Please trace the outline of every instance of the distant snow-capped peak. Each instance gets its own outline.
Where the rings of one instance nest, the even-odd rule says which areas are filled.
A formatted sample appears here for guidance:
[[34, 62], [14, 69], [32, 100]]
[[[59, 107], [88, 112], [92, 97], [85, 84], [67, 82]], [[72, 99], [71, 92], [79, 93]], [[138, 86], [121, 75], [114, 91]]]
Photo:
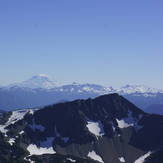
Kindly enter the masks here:
[[55, 83], [51, 80], [50, 80], [48, 76], [44, 74], [38, 74], [40, 75], [36, 75], [27, 80], [23, 81], [24, 82], [16, 83], [9, 86], [11, 87], [15, 86], [20, 87], [24, 87], [33, 89], [36, 88], [41, 88], [48, 89], [56, 87], [56, 83]]
[[73, 82], [73, 83], [68, 85], [64, 85], [60, 87], [59, 86], [59, 90], [63, 92], [63, 91], [67, 92], [71, 92], [86, 93], [91, 93], [100, 94], [104, 94], [111, 93], [115, 91], [112, 87], [107, 87], [96, 84], [91, 84], [85, 83], [87, 84], [81, 84]]
[[117, 93], [124, 94], [141, 93], [159, 93], [163, 92], [163, 91], [158, 89], [149, 87], [144, 85], [128, 85], [130, 84], [126, 85], [122, 87], [119, 89], [117, 89]]

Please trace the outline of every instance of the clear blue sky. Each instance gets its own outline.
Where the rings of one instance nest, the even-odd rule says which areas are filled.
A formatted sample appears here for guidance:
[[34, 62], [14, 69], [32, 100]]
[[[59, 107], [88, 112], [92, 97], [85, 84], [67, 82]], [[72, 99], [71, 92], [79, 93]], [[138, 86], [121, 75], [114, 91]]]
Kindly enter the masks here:
[[83, 83], [86, 82], [117, 86], [128, 84], [143, 84], [163, 89], [163, 0], [0, 0], [0, 84], [6, 84], [27, 79], [33, 75], [42, 73], [47, 74], [56, 80], [62, 83], [70, 83], [74, 81]]

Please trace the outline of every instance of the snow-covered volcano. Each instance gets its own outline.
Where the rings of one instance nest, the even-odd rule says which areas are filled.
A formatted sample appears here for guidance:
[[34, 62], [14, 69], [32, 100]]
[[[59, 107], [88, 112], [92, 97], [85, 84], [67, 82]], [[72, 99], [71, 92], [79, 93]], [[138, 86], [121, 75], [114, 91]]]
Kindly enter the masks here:
[[14, 87], [12, 86], [24, 87], [33, 89], [36, 88], [43, 88], [48, 89], [56, 87], [56, 83], [51, 80], [47, 75], [43, 74], [38, 74], [40, 75], [36, 75], [27, 80], [23, 81], [24, 82], [16, 83], [9, 86], [12, 87], [10, 86]]

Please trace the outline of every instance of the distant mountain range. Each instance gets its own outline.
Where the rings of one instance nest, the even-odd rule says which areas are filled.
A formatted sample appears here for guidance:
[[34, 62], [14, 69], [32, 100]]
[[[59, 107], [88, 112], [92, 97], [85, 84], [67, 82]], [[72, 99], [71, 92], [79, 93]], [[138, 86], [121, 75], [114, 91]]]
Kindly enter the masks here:
[[110, 92], [110, 93], [115, 92], [122, 94], [126, 94], [141, 93], [147, 94], [156, 93], [163, 93], [163, 90], [149, 87], [144, 85], [126, 85], [118, 89], [116, 89], [111, 86], [109, 86], [107, 87], [95, 84], [80, 84], [75, 82], [71, 84], [68, 85], [58, 86], [57, 85], [54, 81], [50, 80], [50, 79], [47, 75], [43, 74], [39, 74], [34, 76], [29, 79], [22, 82], [18, 83], [11, 84], [7, 86], [0, 88], [9, 88], [7, 89], [14, 87], [24, 88], [35, 89], [39, 88], [46, 89], [55, 89], [58, 91], [64, 91], [75, 92], [75, 91], [80, 93], [81, 92], [88, 92], [102, 94]]
[[[159, 113], [162, 114], [163, 112], [162, 103], [163, 105], [163, 90], [152, 88], [142, 85], [127, 85], [122, 87], [118, 89], [112, 88], [114, 87], [108, 86], [108, 87], [95, 84], [84, 84], [74, 83], [66, 85], [57, 85], [55, 81], [50, 80], [48, 76], [41, 74], [42, 75], [37, 75], [25, 81], [8, 85], [9, 86], [0, 87], [0, 110], [10, 110], [23, 108], [36, 107], [42, 106], [55, 103], [62, 101], [68, 101], [76, 99], [84, 99], [92, 97], [96, 97], [100, 95], [112, 93], [117, 93], [125, 97], [139, 107], [144, 110], [148, 112], [154, 113], [158, 113], [157, 105], [159, 108]], [[150, 107], [154, 105], [156, 107]]]
[[16, 110], [11, 112], [3, 113], [0, 119], [0, 162], [3, 163], [78, 163], [163, 163], [163, 116], [149, 114], [142, 111], [123, 97], [116, 94], [110, 94], [98, 97], [94, 99], [81, 100], [77, 100], [70, 102], [65, 102], [52, 105], [39, 109]]

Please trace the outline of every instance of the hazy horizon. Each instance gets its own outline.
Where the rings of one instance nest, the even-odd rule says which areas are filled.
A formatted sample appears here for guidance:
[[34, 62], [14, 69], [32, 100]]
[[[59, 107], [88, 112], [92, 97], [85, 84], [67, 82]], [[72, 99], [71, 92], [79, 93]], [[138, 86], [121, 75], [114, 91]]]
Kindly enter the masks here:
[[19, 0], [11, 1], [0, 1], [0, 42], [1, 46], [0, 51], [0, 63], [1, 67], [0, 72], [1, 78], [0, 85], [5, 85], [25, 80], [40, 73], [47, 74], [55, 80], [64, 84], [75, 82], [82, 83], [93, 83], [108, 86], [118, 87], [128, 84], [141, 84], [156, 88], [163, 89], [163, 74], [162, 76], [163, 66], [162, 62], [163, 60], [163, 23], [162, 19], [163, 15], [163, 2], [150, 0], [140, 1], [114, 1], [84, 0], [80, 1], [70, 0], [68, 1], [64, 0], [48, 1], [38, 0], [34, 1], [30, 0], [26, 1]]
[[53, 81], [56, 85], [57, 86], [67, 85], [75, 83], [80, 84], [95, 84], [104, 86], [109, 87], [114, 87], [112, 88], [116, 89], [129, 85], [136, 85], [147, 86], [152, 88], [161, 89], [161, 88], [154, 87], [147, 85], [146, 85], [142, 83], [141, 84], [139, 83], [134, 83], [136, 84], [132, 83], [125, 83], [122, 85], [117, 85], [117, 86], [113, 84], [107, 84], [103, 85], [105, 84], [95, 83], [91, 83], [84, 81], [86, 82], [79, 82], [81, 81], [77, 82], [75, 81], [69, 82], [65, 83], [67, 82], [63, 82], [59, 81], [53, 77], [46, 74], [36, 74], [34, 75], [29, 77], [23, 80], [17, 81], [10, 83], [2, 85], [0, 85], [0, 87], [3, 86], [1, 87], [5, 86], [3, 87], [8, 86], [13, 84], [17, 84], [31, 79], [36, 76], [44, 76], [48, 78], [49, 79], [51, 80], [49, 81]]

